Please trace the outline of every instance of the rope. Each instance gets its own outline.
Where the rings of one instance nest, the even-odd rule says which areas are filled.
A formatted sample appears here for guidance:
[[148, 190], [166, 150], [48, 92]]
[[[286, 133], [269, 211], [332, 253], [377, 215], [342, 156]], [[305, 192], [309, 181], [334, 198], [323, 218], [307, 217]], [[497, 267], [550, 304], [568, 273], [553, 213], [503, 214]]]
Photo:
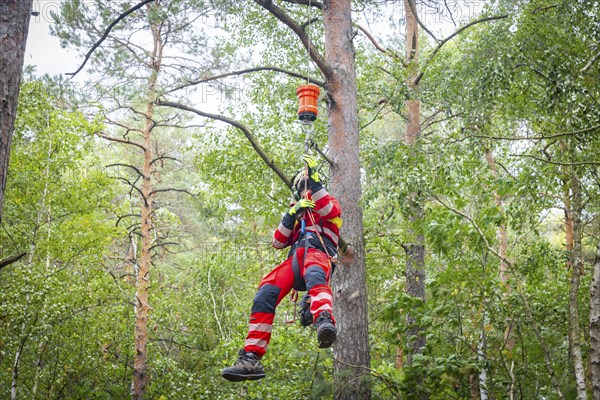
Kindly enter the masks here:
[[310, 11], [312, 6], [311, 1], [312, 0], [309, 0], [308, 5], [306, 16], [308, 24], [306, 31], [308, 44], [307, 42], [307, 65], [306, 78], [307, 84], [311, 82], [309, 80], [310, 70], [310, 64], [311, 60], [310, 55], [311, 44], [310, 35]]

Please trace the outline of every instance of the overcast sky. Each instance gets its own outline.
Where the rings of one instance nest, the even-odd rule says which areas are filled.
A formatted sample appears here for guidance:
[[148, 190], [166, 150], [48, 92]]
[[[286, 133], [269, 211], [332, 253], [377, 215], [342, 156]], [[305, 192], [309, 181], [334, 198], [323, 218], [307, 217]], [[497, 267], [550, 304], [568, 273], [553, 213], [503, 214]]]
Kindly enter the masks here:
[[[50, 34], [49, 24], [51, 20], [51, 13], [59, 11], [60, 3], [64, 0], [35, 0], [33, 4], [33, 11], [40, 14], [31, 18], [30, 29], [27, 44], [25, 65], [37, 65], [37, 71], [39, 75], [46, 74], [55, 75], [76, 71], [84, 57], [78, 57], [74, 51], [61, 48], [58, 39]], [[431, 29], [440, 33], [442, 38], [456, 29], [456, 25], [471, 19], [480, 12], [486, 2], [482, 0], [447, 0], [443, 6], [429, 7], [420, 7], [419, 12], [421, 20]], [[399, 1], [399, 6], [387, 11], [392, 13], [386, 17], [387, 23], [396, 19], [401, 23], [404, 11]], [[371, 32], [377, 37], [377, 31]], [[369, 27], [374, 30], [377, 25]], [[360, 18], [361, 14], [354, 16]]]
[[50, 16], [50, 10], [57, 10], [58, 1], [44, 0], [39, 0], [34, 2], [33, 10], [40, 13], [40, 15], [31, 17], [30, 27], [25, 56], [25, 65], [37, 65], [37, 74], [41, 75], [46, 73], [52, 75], [63, 74], [67, 72], [73, 72], [78, 68], [80, 59], [75, 52], [60, 48], [59, 39], [51, 35], [49, 26]]

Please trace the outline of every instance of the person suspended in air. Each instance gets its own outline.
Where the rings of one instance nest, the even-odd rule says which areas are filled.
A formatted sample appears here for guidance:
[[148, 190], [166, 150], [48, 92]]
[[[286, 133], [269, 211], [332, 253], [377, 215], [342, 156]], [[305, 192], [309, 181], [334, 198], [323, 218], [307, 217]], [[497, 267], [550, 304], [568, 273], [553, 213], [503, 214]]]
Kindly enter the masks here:
[[261, 360], [267, 351], [271, 336], [276, 308], [283, 298], [293, 289], [300, 291], [307, 291], [300, 304], [300, 323], [304, 326], [315, 324], [318, 346], [323, 349], [332, 346], [337, 337], [336, 325], [332, 305], [333, 298], [329, 282], [333, 268], [332, 260], [337, 256], [339, 233], [342, 224], [340, 203], [323, 187], [316, 170], [317, 162], [313, 156], [306, 154], [303, 157], [308, 169], [299, 172], [294, 179], [293, 189], [295, 201], [284, 215], [273, 236], [272, 245], [278, 249], [290, 248], [286, 260], [277, 266], [262, 279], [253, 301], [248, 332], [245, 342], [234, 365], [221, 370], [222, 377], [233, 382], [261, 379], [266, 376]]

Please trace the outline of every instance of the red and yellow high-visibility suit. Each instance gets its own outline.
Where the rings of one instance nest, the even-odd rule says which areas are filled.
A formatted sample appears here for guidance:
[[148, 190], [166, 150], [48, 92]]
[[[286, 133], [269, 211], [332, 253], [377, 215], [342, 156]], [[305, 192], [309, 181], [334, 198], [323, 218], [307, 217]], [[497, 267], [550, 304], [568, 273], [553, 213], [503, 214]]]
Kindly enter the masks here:
[[315, 204], [312, 213], [314, 224], [307, 210], [302, 217], [305, 225], [305, 233], [302, 232], [301, 223], [296, 217], [286, 212], [273, 236], [273, 247], [281, 249], [291, 246], [288, 258], [264, 277], [261, 281], [252, 306], [249, 329], [244, 348], [245, 352], [253, 352], [262, 357], [266, 352], [271, 336], [276, 307], [292, 289], [307, 290], [311, 300], [310, 310], [314, 322], [323, 311], [328, 311], [333, 321], [332, 304], [332, 294], [329, 282], [332, 270], [329, 258], [316, 234], [318, 231], [331, 257], [337, 253], [339, 230], [342, 224], [340, 204], [320, 183], [311, 182], [312, 198]]

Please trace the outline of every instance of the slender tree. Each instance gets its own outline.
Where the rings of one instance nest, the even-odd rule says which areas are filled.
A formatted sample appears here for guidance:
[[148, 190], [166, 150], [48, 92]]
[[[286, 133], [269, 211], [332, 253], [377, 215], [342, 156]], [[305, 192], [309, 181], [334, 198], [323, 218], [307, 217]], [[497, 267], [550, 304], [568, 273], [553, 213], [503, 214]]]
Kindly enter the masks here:
[[[406, 114], [407, 118], [405, 132], [405, 143], [412, 148], [411, 154], [416, 163], [421, 132], [421, 125], [420, 118], [421, 102], [419, 98], [419, 68], [418, 25], [416, 13], [416, 4], [414, 0], [405, 0], [406, 30], [406, 48], [405, 61], [409, 69], [407, 84], [410, 91], [410, 97], [406, 104]], [[425, 239], [420, 227], [424, 214], [424, 209], [419, 199], [419, 193], [411, 192], [407, 200], [409, 207], [407, 218], [409, 222], [408, 243], [402, 244], [406, 254], [406, 292], [411, 296], [425, 301]], [[407, 334], [408, 348], [407, 360], [408, 364], [412, 364], [412, 356], [421, 353], [425, 345], [425, 336], [414, 315], [407, 314], [408, 330]]]

